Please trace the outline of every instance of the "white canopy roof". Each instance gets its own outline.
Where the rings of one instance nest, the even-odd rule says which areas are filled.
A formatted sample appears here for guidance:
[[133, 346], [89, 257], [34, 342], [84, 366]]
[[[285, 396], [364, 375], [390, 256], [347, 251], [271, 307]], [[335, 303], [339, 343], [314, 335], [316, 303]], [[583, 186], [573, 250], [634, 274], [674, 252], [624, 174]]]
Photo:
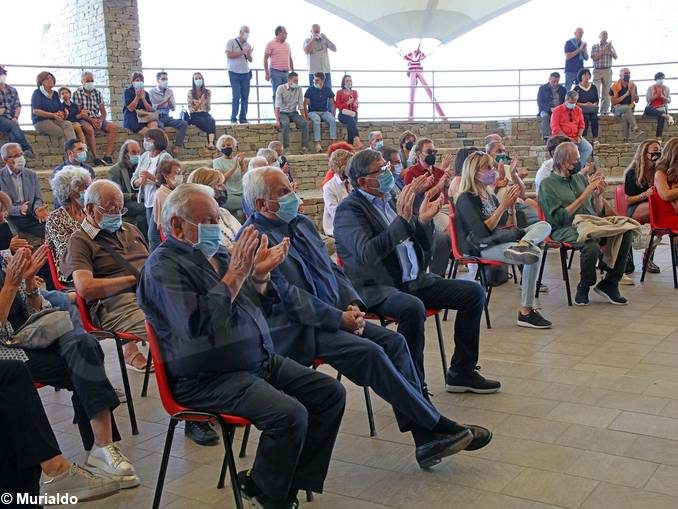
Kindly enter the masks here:
[[495, 17], [515, 8], [529, 0], [305, 0], [310, 3], [320, 7], [354, 24], [389, 45], [395, 45], [402, 40], [416, 38], [432, 38], [447, 43], [476, 27]]

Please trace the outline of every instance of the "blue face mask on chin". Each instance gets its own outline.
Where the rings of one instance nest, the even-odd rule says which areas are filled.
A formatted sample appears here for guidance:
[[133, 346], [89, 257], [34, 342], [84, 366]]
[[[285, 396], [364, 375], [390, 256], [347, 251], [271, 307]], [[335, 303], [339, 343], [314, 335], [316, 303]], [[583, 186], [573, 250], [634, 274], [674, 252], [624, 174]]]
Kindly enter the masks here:
[[279, 209], [275, 213], [279, 219], [287, 223], [288, 223], [297, 217], [300, 200], [295, 192], [291, 192], [278, 200]]
[[199, 249], [207, 259], [212, 258], [217, 252], [219, 248], [221, 240], [221, 229], [219, 224], [200, 224], [190, 223], [198, 228], [198, 242], [192, 247]]
[[103, 214], [103, 218], [99, 222], [99, 228], [107, 231], [110, 233], [114, 233], [120, 229], [122, 225], [122, 214]]

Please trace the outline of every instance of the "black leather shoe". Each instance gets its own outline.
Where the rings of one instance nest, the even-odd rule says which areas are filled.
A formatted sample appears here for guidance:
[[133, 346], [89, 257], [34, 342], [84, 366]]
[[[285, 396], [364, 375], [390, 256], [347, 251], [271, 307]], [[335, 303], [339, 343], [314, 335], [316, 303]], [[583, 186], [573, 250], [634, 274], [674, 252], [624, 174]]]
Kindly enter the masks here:
[[470, 425], [464, 424], [472, 433], [473, 437], [472, 441], [468, 444], [464, 450], [469, 451], [474, 451], [482, 448], [489, 444], [493, 436], [491, 431], [483, 427], [475, 425]]
[[416, 447], [416, 459], [421, 469], [429, 468], [441, 462], [442, 458], [449, 456], [465, 449], [473, 439], [473, 435], [470, 429], [466, 429], [454, 435], [445, 435], [437, 434], [436, 439], [423, 445]]
[[197, 444], [205, 446], [211, 446], [218, 445], [220, 441], [217, 434], [207, 422], [195, 422], [187, 421], [185, 424], [185, 435]]
[[475, 370], [468, 374], [462, 373], [458, 373], [448, 370], [446, 377], [446, 391], [453, 393], [471, 392], [484, 394], [489, 393], [494, 393], [500, 390], [501, 386], [500, 382], [484, 378], [477, 370], [479, 367]]

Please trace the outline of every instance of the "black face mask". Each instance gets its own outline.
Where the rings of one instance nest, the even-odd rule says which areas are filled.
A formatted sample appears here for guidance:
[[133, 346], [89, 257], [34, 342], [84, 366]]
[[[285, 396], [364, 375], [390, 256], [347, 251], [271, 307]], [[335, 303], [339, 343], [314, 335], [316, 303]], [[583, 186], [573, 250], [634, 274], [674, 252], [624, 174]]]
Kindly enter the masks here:
[[414, 146], [414, 142], [412, 141], [407, 141], [409, 142], [405, 143], [405, 148], [409, 151], [411, 151]]
[[425, 162], [428, 166], [432, 166], [435, 164], [436, 160], [436, 155], [434, 154], [427, 154], [424, 160]]
[[228, 195], [226, 191], [215, 191], [215, 199], [218, 203], [219, 207], [224, 208], [226, 204], [228, 197]]
[[221, 152], [227, 157], [231, 156], [233, 149], [232, 147], [225, 147], [221, 149]]
[[575, 162], [573, 166], [569, 171], [570, 176], [571, 175], [574, 175], [580, 172], [581, 170], [581, 163], [579, 160]]
[[661, 152], [649, 152], [650, 160], [654, 162], [658, 160], [661, 156]]
[[630, 81], [630, 74], [624, 74], [622, 79], [626, 82]]

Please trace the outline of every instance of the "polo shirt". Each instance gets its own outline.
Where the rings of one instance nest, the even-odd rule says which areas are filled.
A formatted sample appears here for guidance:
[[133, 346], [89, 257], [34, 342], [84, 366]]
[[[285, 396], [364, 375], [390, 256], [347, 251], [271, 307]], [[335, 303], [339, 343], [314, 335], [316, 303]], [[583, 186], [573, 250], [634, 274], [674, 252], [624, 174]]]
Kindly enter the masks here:
[[331, 71], [330, 66], [327, 40], [323, 38], [317, 39], [313, 37], [308, 37], [303, 44], [304, 49], [308, 45], [311, 40], [314, 39], [312, 48], [310, 53], [307, 54], [307, 60], [309, 72], [311, 74], [318, 72], [328, 73]]
[[579, 138], [579, 131], [585, 128], [585, 124], [582, 109], [578, 106], [571, 110], [568, 109], [564, 103], [555, 108], [552, 113], [550, 123], [552, 135], [553, 137], [562, 131], [567, 136], [573, 139]]
[[289, 45], [286, 41], [282, 43], [274, 39], [266, 45], [264, 55], [269, 57], [269, 64], [271, 69], [282, 71], [290, 71], [290, 62], [291, 50]]
[[[429, 170], [418, 163], [410, 167], [404, 172], [405, 174], [403, 178], [405, 184], [408, 185], [417, 177], [429, 173]], [[434, 177], [434, 185], [438, 183], [440, 179], [444, 176], [444, 172], [440, 168], [433, 166], [431, 171]]]
[[314, 86], [310, 86], [306, 91], [303, 98], [309, 99], [309, 106], [308, 111], [313, 112], [322, 112], [329, 111], [328, 103], [330, 99], [334, 99], [334, 93], [328, 86], [324, 86], [321, 90]]

